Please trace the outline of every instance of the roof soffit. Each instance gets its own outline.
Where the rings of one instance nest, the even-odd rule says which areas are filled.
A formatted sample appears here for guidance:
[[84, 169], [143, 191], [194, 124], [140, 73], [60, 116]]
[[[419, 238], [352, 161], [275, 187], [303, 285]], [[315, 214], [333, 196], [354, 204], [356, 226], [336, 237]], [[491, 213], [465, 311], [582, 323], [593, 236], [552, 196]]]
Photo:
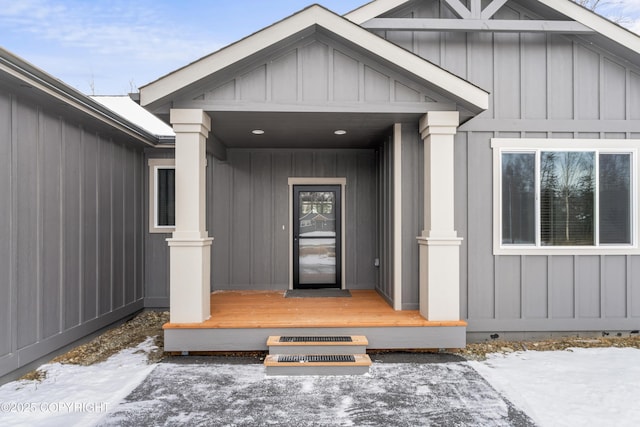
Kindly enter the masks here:
[[429, 83], [445, 96], [459, 103], [471, 111], [480, 112], [488, 107], [488, 93], [464, 80], [406, 50], [391, 43], [320, 6], [314, 5], [304, 10], [172, 73], [141, 88], [141, 105], [153, 109], [170, 101], [173, 97], [186, 88], [192, 88], [211, 76], [236, 64], [240, 64], [252, 56], [269, 49], [273, 46], [304, 33], [317, 26], [339, 39], [345, 40], [367, 52], [369, 56], [381, 58], [391, 64], [396, 64], [410, 75]]

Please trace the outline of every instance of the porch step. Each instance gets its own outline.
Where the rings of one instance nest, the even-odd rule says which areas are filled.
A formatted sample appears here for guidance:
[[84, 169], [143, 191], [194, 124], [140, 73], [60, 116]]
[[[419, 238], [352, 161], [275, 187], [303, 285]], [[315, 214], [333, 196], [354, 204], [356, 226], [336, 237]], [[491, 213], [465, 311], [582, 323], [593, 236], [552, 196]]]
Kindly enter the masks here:
[[368, 343], [366, 336], [309, 336], [305, 337], [299, 336], [270, 336], [267, 341], [267, 345], [269, 349], [269, 354], [331, 354], [335, 355], [346, 354], [365, 354]]
[[367, 354], [340, 355], [330, 355], [326, 354], [318, 355], [285, 355], [269, 354], [265, 359], [264, 363], [267, 375], [271, 376], [316, 375], [361, 375], [367, 373], [372, 362]]
[[371, 361], [366, 352], [368, 341], [365, 336], [270, 336], [266, 342], [269, 349], [269, 354], [265, 359], [264, 363], [267, 375], [361, 375], [368, 372]]

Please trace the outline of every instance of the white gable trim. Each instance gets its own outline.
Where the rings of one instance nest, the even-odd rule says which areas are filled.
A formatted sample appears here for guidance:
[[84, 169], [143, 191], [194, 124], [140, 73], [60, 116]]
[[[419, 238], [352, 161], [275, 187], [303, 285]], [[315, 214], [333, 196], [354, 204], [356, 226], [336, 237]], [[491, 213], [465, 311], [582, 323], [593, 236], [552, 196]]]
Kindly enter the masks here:
[[454, 97], [464, 101], [478, 110], [486, 110], [489, 104], [489, 96], [487, 92], [427, 61], [389, 42], [318, 5], [314, 5], [290, 17], [195, 62], [145, 86], [140, 89], [141, 105], [145, 106], [162, 99], [177, 91], [278, 42], [313, 26], [318, 25], [374, 54], [400, 66], [407, 71], [439, 88]]
[[537, 0], [541, 3], [571, 18], [596, 31], [610, 39], [640, 54], [640, 38], [639, 36], [585, 8], [580, 6], [569, 0]]
[[408, 0], [374, 0], [344, 15], [344, 17], [358, 25], [360, 25], [369, 20], [377, 17], [408, 2]]
[[[537, 1], [562, 14], [590, 28], [604, 36], [640, 54], [640, 36], [569, 0], [537, 0]], [[359, 25], [377, 17], [409, 2], [409, 0], [374, 0], [369, 3], [345, 15], [346, 18]]]

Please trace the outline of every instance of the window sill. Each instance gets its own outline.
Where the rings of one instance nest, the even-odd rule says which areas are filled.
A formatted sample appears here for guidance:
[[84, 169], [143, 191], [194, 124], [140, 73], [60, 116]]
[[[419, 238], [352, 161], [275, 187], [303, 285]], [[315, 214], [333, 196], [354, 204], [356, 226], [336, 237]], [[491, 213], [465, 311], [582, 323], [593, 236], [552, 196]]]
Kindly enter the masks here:
[[175, 231], [175, 227], [155, 227], [157, 228], [151, 227], [150, 226], [149, 233], [154, 234], [171, 234]]
[[522, 246], [518, 247], [502, 247], [494, 248], [493, 255], [509, 255], [518, 256], [522, 255], [541, 256], [551, 256], [555, 255], [562, 256], [591, 255], [640, 255], [640, 248], [634, 246], [620, 247], [621, 246], [606, 248], [608, 247], [531, 247]]

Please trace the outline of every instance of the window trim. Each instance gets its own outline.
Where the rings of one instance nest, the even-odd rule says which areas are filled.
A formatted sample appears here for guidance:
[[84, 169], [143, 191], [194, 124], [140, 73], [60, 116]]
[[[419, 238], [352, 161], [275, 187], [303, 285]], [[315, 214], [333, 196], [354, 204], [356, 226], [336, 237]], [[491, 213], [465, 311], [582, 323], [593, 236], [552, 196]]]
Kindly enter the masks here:
[[175, 159], [171, 158], [164, 158], [160, 159], [148, 159], [149, 175], [149, 184], [148, 188], [149, 196], [149, 233], [162, 233], [167, 234], [175, 232], [175, 226], [162, 226], [158, 225], [158, 213], [157, 209], [158, 205], [158, 171], [161, 169], [175, 169]]
[[[561, 139], [523, 138], [491, 138], [491, 146], [493, 153], [493, 196], [492, 207], [493, 219], [493, 255], [617, 255], [640, 254], [640, 236], [638, 219], [640, 208], [640, 174], [638, 168], [639, 161], [640, 139]], [[614, 153], [631, 153], [631, 175], [630, 190], [632, 215], [631, 222], [631, 244], [619, 245], [581, 246], [541, 246], [539, 232], [540, 210], [539, 201], [536, 199], [536, 245], [503, 245], [502, 240], [502, 152], [535, 152], [537, 158], [544, 150], [551, 151], [595, 151], [599, 154]], [[539, 170], [536, 166], [535, 177], [537, 187], [540, 183]]]

